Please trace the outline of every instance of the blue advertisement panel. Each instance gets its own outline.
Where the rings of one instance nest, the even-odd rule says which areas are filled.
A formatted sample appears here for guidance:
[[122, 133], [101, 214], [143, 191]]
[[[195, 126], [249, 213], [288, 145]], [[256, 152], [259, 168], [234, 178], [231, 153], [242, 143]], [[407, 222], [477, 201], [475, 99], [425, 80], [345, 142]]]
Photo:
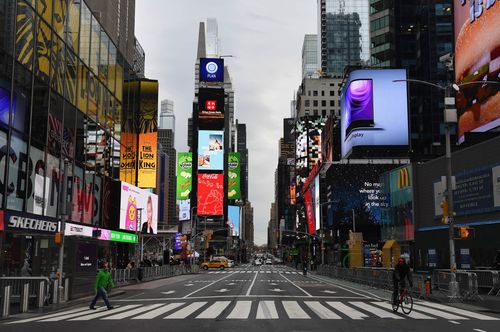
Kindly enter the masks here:
[[223, 151], [224, 141], [223, 143], [224, 132], [220, 131], [200, 130], [198, 138], [198, 170], [223, 170], [224, 153]]
[[383, 70], [358, 70], [351, 72], [343, 88], [341, 98], [341, 142], [342, 158], [346, 158], [352, 153], [352, 149], [358, 146], [368, 147], [379, 146], [403, 147], [409, 145], [408, 129], [407, 82], [393, 82], [397, 80], [406, 80], [406, 69], [385, 69]]
[[231, 230], [231, 235], [234, 236], [239, 236], [240, 234], [240, 207], [238, 206], [230, 206], [232, 205], [228, 206], [228, 225], [230, 226]]
[[207, 82], [224, 82], [224, 60], [217, 58], [200, 58], [200, 81]]

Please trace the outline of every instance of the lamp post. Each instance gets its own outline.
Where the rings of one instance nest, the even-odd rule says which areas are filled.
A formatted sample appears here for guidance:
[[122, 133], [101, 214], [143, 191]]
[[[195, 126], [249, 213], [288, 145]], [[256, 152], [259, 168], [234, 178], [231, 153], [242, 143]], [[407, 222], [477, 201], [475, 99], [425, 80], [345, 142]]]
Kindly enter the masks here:
[[448, 213], [447, 218], [449, 234], [450, 266], [450, 272], [451, 276], [449, 285], [450, 293], [450, 298], [454, 299], [459, 297], [458, 290], [458, 283], [456, 280], [456, 263], [454, 239], [454, 215], [452, 179], [451, 140], [451, 126], [457, 122], [457, 118], [456, 109], [446, 106], [450, 106], [454, 105], [454, 99], [452, 96], [453, 93], [459, 92], [461, 87], [473, 84], [478, 84], [482, 85], [487, 84], [500, 84], [499, 82], [493, 81], [476, 81], [459, 84], [455, 83], [445, 86], [430, 82], [416, 79], [407, 79], [403, 80], [393, 80], [393, 82], [403, 82], [425, 84], [445, 91], [445, 106], [444, 112], [445, 128], [446, 152], [445, 158], [446, 160], [446, 194], [448, 202]]

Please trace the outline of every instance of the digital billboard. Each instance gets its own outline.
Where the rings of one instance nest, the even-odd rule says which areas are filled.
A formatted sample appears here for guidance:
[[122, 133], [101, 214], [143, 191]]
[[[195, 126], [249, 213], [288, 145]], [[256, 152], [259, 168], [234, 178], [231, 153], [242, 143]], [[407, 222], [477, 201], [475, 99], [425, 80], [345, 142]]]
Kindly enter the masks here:
[[[125, 182], [121, 182], [120, 203], [120, 229], [131, 231], [139, 230], [144, 234], [157, 234], [158, 218], [158, 196], [149, 192], [149, 191], [136, 187]], [[138, 224], [140, 228], [136, 228]]]
[[[456, 95], [456, 106], [458, 114], [458, 141], [463, 143], [465, 132], [484, 132], [500, 126], [500, 74], [500, 34], [498, 30], [500, 18], [500, 4], [493, 0], [478, 1], [454, 0], [454, 16], [455, 50], [454, 54], [455, 70], [455, 82], [461, 86]], [[496, 84], [489, 83], [479, 84], [469, 84], [468, 83], [486, 81], [498, 82]]]
[[198, 115], [199, 119], [224, 119], [224, 89], [216, 88], [200, 88], [198, 95]]
[[238, 206], [233, 206], [229, 205], [228, 208], [228, 224], [230, 227], [232, 236], [240, 236], [240, 207]]
[[341, 96], [341, 150], [342, 158], [348, 158], [352, 153], [354, 148], [395, 147], [403, 148], [409, 144], [408, 121], [407, 83], [403, 82], [392, 82], [396, 80], [406, 80], [406, 69], [384, 69], [382, 70], [358, 70], [351, 72], [343, 88]]
[[321, 134], [327, 118], [310, 116], [297, 121], [295, 125], [296, 139], [296, 160], [297, 184], [300, 188], [307, 178], [311, 169], [321, 160]]
[[224, 137], [224, 132], [220, 131], [200, 130], [198, 133], [198, 170], [223, 170], [224, 154], [224, 149], [223, 151], [224, 143], [223, 139]]
[[189, 199], [192, 188], [192, 152], [177, 152], [177, 193], [176, 195], [178, 200], [184, 200]]
[[138, 186], [142, 188], [156, 188], [157, 141], [158, 129], [157, 119], [158, 115], [158, 81], [140, 80], [140, 87], [139, 110], [139, 124], [138, 169]]
[[308, 233], [311, 234], [315, 234], [316, 232], [315, 215], [312, 198], [312, 194], [311, 190], [307, 190], [304, 196], [304, 198], [306, 213], [308, 229]]
[[220, 58], [200, 58], [199, 80], [203, 82], [224, 82], [224, 60]]
[[228, 155], [228, 199], [241, 199], [240, 180], [240, 175], [241, 171], [240, 162], [240, 152], [230, 152]]
[[198, 215], [223, 215], [224, 199], [224, 174], [218, 174], [198, 173], [197, 208]]
[[191, 201], [188, 199], [184, 200], [178, 200], [179, 210], [179, 220], [182, 221], [186, 220], [190, 220], [190, 205]]
[[320, 211], [321, 207], [320, 202], [320, 189], [319, 176], [318, 174], [315, 178], [314, 182], [314, 186], [312, 190], [314, 190], [314, 198], [313, 205], [315, 213], [315, 227], [317, 231], [321, 228], [321, 222], [320, 217], [321, 219]]

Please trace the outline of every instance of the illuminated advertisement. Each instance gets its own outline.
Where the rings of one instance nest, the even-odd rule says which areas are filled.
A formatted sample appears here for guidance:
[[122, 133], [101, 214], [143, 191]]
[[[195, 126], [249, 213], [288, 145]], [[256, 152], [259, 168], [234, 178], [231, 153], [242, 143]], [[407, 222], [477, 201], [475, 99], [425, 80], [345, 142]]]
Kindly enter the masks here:
[[[396, 80], [406, 80], [406, 69], [385, 69], [383, 70], [358, 70], [351, 72], [343, 88], [341, 96], [341, 142], [342, 158], [348, 158], [354, 147], [372, 147], [376, 146], [403, 147], [409, 145], [408, 127], [407, 84], [403, 82], [392, 82]], [[390, 98], [386, 95], [390, 90]]]
[[197, 209], [198, 215], [223, 215], [224, 197], [224, 178], [223, 174], [208, 174], [198, 174]]
[[198, 103], [199, 113], [198, 115], [199, 119], [224, 119], [224, 89], [218, 89], [200, 88], [198, 95]]
[[179, 209], [179, 220], [181, 221], [186, 220], [190, 220], [190, 200], [188, 199], [184, 200], [180, 200], [178, 201]]
[[240, 162], [240, 153], [236, 152], [230, 152], [228, 155], [228, 162], [229, 160], [228, 169], [228, 199], [241, 199], [240, 180], [240, 175], [241, 171]]
[[238, 206], [230, 206], [232, 205], [228, 206], [228, 224], [231, 230], [231, 235], [234, 236], [239, 236], [240, 234], [240, 207]]
[[137, 135], [132, 133], [123, 132], [121, 133], [120, 156], [120, 180], [124, 182], [135, 182], [136, 177], [137, 153]]
[[311, 190], [307, 190], [304, 196], [304, 198], [305, 206], [307, 219], [308, 229], [308, 233], [310, 234], [314, 234], [316, 233], [315, 222], [315, 214], [313, 206], [311, 194]]
[[223, 170], [224, 154], [223, 150], [224, 144], [223, 139], [224, 135], [224, 131], [216, 131], [200, 130], [198, 133], [198, 170]]
[[[140, 230], [142, 234], [157, 234], [158, 218], [158, 196], [147, 191], [124, 182], [121, 183], [120, 216], [120, 229], [132, 231]], [[139, 229], [137, 229], [137, 225], [139, 225]]]
[[320, 200], [320, 189], [319, 176], [316, 176], [314, 182], [314, 187], [310, 190], [314, 190], [314, 196], [313, 205], [315, 213], [315, 225], [317, 231], [321, 228], [321, 224], [320, 207], [321, 209]]
[[180, 250], [182, 249], [181, 244], [181, 238], [182, 234], [178, 232], [177, 231], [175, 238], [175, 250]]
[[200, 66], [199, 71], [200, 75], [199, 80], [203, 82], [224, 82], [224, 60], [220, 58], [200, 58]]
[[192, 190], [192, 152], [178, 152], [177, 155], [177, 196], [176, 194], [178, 200], [185, 200], [189, 198]]
[[303, 185], [308, 176], [310, 171], [321, 159], [321, 134], [327, 118], [319, 117], [307, 117], [304, 119], [298, 120], [295, 127], [296, 135], [296, 159], [297, 181], [299, 188]]
[[138, 175], [138, 186], [142, 188], [156, 188], [157, 141], [158, 129], [157, 121], [158, 113], [158, 81], [140, 81], [139, 120]]
[[[454, 0], [454, 16], [455, 50], [454, 56], [455, 68], [455, 82], [460, 85], [460, 90], [456, 95], [456, 104], [458, 115], [458, 141], [463, 143], [465, 132], [484, 132], [500, 126], [500, 69], [500, 35], [498, 31], [500, 16], [500, 4], [493, 0], [475, 1], [467, 0]], [[498, 83], [472, 84], [481, 81], [489, 81]]]

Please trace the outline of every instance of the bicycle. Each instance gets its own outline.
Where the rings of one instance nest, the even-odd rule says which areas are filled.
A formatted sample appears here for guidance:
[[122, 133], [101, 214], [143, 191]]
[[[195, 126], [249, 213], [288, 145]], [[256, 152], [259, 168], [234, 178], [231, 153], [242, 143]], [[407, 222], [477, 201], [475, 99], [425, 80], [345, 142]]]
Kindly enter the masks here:
[[392, 308], [395, 313], [398, 309], [401, 305], [402, 312], [407, 315], [410, 314], [413, 308], [413, 299], [410, 293], [407, 288], [402, 288], [397, 301], [392, 303]]

